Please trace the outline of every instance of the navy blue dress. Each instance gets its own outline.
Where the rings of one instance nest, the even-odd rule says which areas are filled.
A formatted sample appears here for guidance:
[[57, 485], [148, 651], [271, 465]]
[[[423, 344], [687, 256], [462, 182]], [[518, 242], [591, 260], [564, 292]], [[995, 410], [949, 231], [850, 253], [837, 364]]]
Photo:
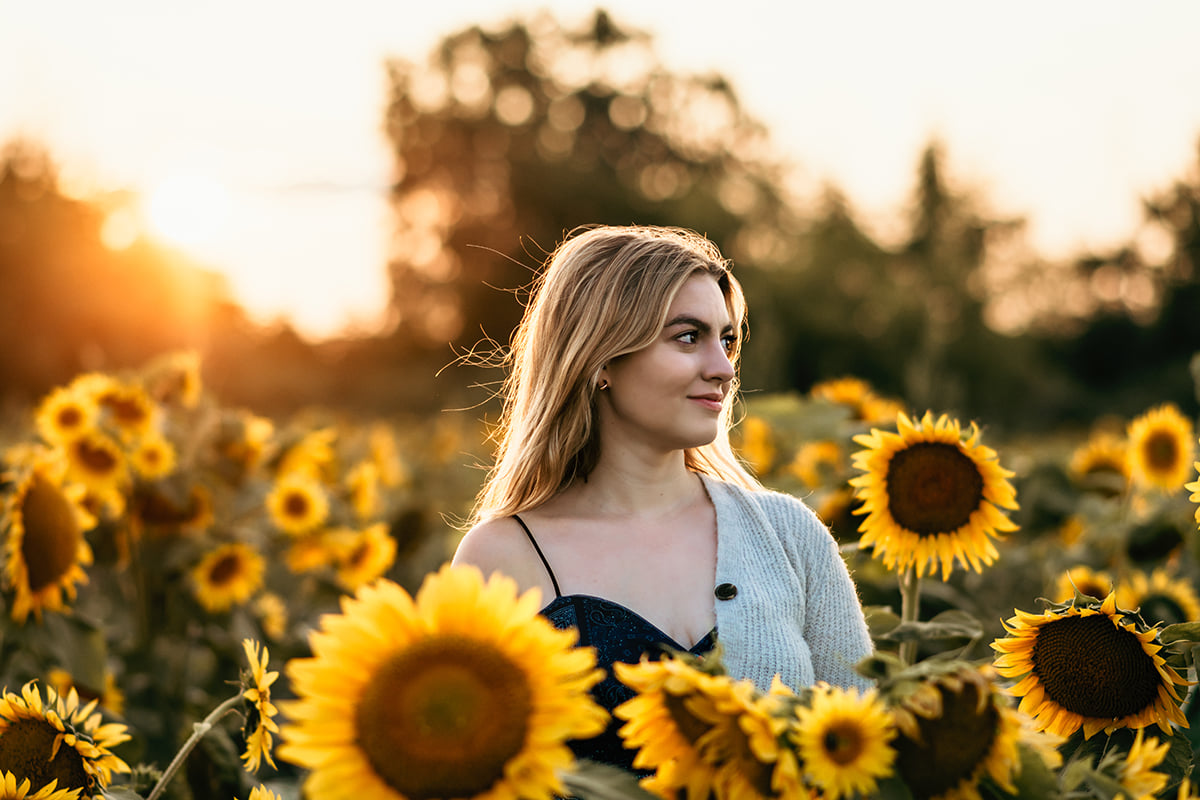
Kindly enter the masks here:
[[[580, 645], [595, 648], [597, 664], [605, 670], [607, 676], [591, 689], [594, 700], [611, 713], [616, 707], [635, 696], [635, 692], [617, 679], [613, 667], [615, 662], [637, 663], [644, 655], [655, 661], [670, 651], [684, 651], [698, 656], [708, 653], [716, 645], [716, 629], [712, 630], [690, 648], [686, 648], [636, 612], [620, 604], [603, 598], [580, 594], [562, 595], [552, 569], [525, 522], [514, 514], [514, 518], [521, 525], [549, 574], [557, 596], [539, 612], [558, 629], [577, 628]], [[576, 757], [616, 766], [643, 775], [647, 772], [633, 769], [632, 761], [636, 751], [625, 748], [618, 732], [624, 721], [613, 717], [604, 732], [592, 738], [570, 741], [569, 745]]]

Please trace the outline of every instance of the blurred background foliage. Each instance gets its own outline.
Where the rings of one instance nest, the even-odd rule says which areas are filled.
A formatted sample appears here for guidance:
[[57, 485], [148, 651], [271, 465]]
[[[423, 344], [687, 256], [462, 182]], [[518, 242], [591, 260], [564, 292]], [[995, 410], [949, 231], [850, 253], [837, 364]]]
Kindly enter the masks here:
[[680, 74], [661, 63], [649, 34], [628, 28], [601, 11], [586, 29], [572, 31], [547, 14], [451, 33], [421, 64], [396, 59], [387, 65], [386, 131], [394, 150], [391, 321], [377, 335], [309, 343], [286, 325], [252, 325], [219, 278], [180, 253], [146, 239], [117, 250], [106, 245], [116, 197], [69, 197], [60, 185], [52, 155], [31, 141], [9, 142], [0, 158], [0, 389], [6, 402], [22, 408], [81, 371], [133, 367], [170, 348], [193, 347], [202, 354], [205, 384], [226, 401], [278, 416], [316, 405], [372, 414], [420, 414], [484, 404], [499, 373], [458, 363], [460, 356], [505, 344], [522, 310], [523, 291], [547, 253], [574, 227], [591, 223], [677, 224], [704, 232], [731, 258], [750, 298], [751, 333], [742, 375], [745, 388], [765, 392], [805, 391], [822, 379], [853, 373], [916, 409], [932, 407], [1012, 432], [1033, 432], [1070, 424], [1083, 429], [1102, 414], [1132, 415], [1156, 403], [1173, 401], [1193, 417], [1198, 403], [1187, 363], [1200, 345], [1200, 147], [1193, 170], [1144, 199], [1144, 223], [1124, 247], [1052, 261], [1031, 250], [1020, 218], [999, 218], [984, 197], [955, 185], [946, 144], [931, 140], [915, 162], [911, 203], [885, 236], [874, 234], [834, 185], [816, 202], [799, 201], [768, 133], [740, 104], [736, 91], [721, 75]]

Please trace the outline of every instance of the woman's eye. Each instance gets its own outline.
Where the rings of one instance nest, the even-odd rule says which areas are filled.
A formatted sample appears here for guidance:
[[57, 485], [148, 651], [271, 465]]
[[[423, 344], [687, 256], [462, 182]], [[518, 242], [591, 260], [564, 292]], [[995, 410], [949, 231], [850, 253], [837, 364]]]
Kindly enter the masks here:
[[696, 343], [698, 339], [698, 335], [696, 331], [688, 331], [678, 335], [677, 340], [686, 344], [692, 344]]
[[725, 349], [727, 353], [732, 353], [736, 349], [737, 343], [737, 337], [732, 335], [726, 335], [722, 339]]

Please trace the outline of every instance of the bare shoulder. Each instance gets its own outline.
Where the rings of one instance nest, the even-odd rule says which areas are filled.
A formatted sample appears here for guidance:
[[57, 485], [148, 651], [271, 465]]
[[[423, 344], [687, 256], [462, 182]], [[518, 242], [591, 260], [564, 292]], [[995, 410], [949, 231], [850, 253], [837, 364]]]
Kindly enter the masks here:
[[482, 522], [470, 529], [461, 540], [451, 562], [456, 565], [468, 564], [478, 567], [486, 577], [494, 572], [499, 572], [515, 579], [522, 591], [536, 586], [542, 589], [543, 597], [553, 598], [554, 592], [546, 572], [531, 543], [517, 521], [509, 516]]

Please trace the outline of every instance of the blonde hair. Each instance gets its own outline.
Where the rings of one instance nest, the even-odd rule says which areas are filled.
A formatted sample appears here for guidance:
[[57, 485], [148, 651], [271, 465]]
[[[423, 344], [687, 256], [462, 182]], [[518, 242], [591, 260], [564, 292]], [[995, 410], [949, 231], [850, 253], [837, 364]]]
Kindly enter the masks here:
[[[696, 272], [712, 275], [718, 282], [736, 330], [744, 327], [746, 311], [743, 291], [716, 246], [699, 234], [679, 228], [635, 226], [619, 227], [606, 226], [577, 229], [559, 245], [533, 284], [530, 303], [514, 334], [506, 360], [510, 370], [500, 392], [505, 406], [492, 437], [498, 441], [496, 460], [477, 499], [473, 517], [474, 523], [505, 516], [542, 504], [578, 478], [587, 478], [600, 453], [595, 424], [595, 397], [600, 369], [611, 359], [648, 347], [661, 332], [670, 304], [682, 285]], [[751, 488], [762, 486], [738, 461], [728, 440], [737, 381], [735, 376], [714, 442], [684, 451], [687, 468]], [[730, 358], [736, 366], [742, 337]]]

